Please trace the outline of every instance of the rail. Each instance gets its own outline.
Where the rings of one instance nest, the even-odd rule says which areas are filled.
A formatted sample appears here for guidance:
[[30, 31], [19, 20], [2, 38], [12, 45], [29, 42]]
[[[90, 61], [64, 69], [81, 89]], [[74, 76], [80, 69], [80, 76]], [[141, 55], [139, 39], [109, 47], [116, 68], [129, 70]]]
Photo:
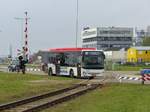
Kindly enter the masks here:
[[[87, 80], [79, 84], [73, 85], [73, 86], [62, 89], [47, 93], [41, 95], [35, 96], [21, 100], [5, 104], [1, 105], [0, 106], [0, 111], [7, 111], [18, 110], [18, 112], [35, 112], [40, 111], [44, 109], [48, 108], [63, 102], [67, 101], [84, 94], [88, 92], [89, 91], [96, 89], [98, 87], [102, 87], [103, 84], [102, 83], [94, 84], [90, 84], [89, 81], [91, 80]], [[40, 102], [42, 103], [39, 103]]]

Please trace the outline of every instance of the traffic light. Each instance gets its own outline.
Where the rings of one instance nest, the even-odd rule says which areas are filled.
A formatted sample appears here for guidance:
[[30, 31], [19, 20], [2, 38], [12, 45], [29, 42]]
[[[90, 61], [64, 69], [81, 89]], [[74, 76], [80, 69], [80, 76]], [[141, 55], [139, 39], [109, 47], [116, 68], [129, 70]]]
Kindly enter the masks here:
[[23, 60], [23, 56], [20, 56], [18, 57], [19, 61]]

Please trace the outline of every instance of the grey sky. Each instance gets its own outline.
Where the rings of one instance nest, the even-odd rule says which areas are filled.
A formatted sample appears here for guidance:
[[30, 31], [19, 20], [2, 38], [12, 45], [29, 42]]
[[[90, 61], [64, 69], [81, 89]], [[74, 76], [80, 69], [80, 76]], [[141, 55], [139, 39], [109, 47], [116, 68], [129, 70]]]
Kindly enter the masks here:
[[[24, 11], [28, 11], [30, 17], [29, 26], [29, 46], [32, 53], [42, 49], [58, 47], [75, 47], [75, 32], [76, 10], [76, 0], [0, 0], [0, 31], [1, 29], [0, 36], [1, 39], [0, 44], [0, 55], [7, 55], [9, 52], [9, 44], [12, 44], [13, 48], [13, 54], [16, 54], [16, 50], [21, 47], [22, 40], [21, 37], [21, 21], [15, 20], [14, 17], [24, 17]], [[138, 26], [136, 27], [144, 28], [148, 25], [150, 25], [150, 6], [149, 8], [150, 0], [79, 0], [79, 37], [80, 35], [80, 31], [83, 27], [112, 26], [122, 26], [133, 27]], [[78, 39], [78, 45], [81, 46], [80, 37]]]

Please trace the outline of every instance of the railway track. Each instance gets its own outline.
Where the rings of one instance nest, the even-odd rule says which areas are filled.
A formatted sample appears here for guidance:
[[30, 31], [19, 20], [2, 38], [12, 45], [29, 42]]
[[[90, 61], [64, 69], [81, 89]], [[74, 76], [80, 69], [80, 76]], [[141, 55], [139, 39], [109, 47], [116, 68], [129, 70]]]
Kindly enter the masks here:
[[70, 87], [62, 89], [48, 93], [47, 93], [40, 95], [25, 99], [18, 101], [13, 102], [6, 104], [0, 105], [0, 111], [5, 112], [35, 112], [40, 111], [44, 109], [48, 108], [63, 102], [67, 101], [84, 94], [88, 92], [97, 88], [98, 87], [102, 87], [102, 84], [98, 83], [97, 84], [93, 84], [89, 83], [91, 81], [89, 80], [86, 81], [76, 85], [74, 85]]

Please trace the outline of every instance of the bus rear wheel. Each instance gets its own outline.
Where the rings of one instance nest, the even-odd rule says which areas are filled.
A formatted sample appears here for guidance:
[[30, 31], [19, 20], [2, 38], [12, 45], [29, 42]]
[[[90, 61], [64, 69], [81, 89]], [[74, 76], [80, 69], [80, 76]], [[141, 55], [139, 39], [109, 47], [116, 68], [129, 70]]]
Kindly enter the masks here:
[[74, 72], [71, 68], [69, 75], [70, 73], [70, 77], [72, 77], [73, 79], [74, 75]]
[[51, 67], [48, 71], [48, 75], [51, 76], [53, 75]]

